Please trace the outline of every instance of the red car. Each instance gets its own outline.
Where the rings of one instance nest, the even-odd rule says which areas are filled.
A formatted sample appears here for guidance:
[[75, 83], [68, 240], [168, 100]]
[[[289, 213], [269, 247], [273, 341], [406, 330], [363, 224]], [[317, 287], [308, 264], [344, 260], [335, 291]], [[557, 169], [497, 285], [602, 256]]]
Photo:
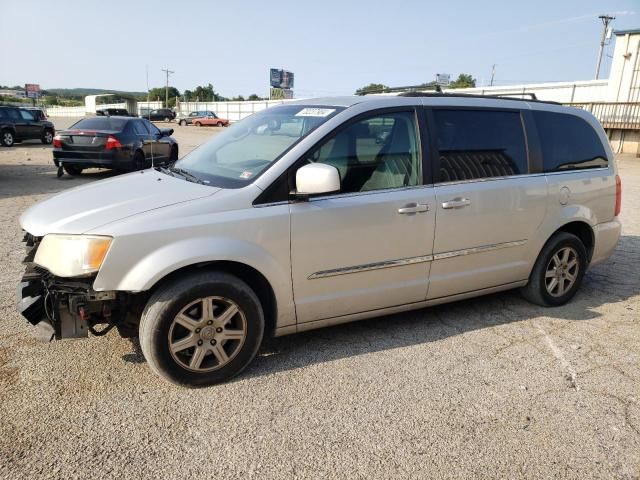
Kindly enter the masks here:
[[192, 120], [192, 124], [199, 127], [202, 126], [211, 126], [224, 127], [229, 125], [229, 120], [218, 117], [214, 112], [208, 112], [208, 115], [196, 118]]

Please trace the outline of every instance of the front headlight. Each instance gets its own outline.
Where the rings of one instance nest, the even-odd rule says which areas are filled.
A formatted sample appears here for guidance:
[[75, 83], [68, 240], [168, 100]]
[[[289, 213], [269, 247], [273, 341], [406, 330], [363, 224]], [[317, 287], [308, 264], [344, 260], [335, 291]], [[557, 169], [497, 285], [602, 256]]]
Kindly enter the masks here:
[[89, 275], [99, 270], [108, 251], [112, 241], [111, 237], [102, 236], [49, 234], [44, 236], [36, 252], [34, 263], [47, 269], [54, 275], [60, 277], [75, 277]]

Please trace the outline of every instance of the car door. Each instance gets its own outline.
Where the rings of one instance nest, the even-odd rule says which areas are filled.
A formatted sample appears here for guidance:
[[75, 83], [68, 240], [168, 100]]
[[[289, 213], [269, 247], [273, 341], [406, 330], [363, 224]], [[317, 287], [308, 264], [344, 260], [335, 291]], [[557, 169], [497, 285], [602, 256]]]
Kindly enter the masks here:
[[154, 163], [163, 163], [168, 161], [170, 154], [171, 143], [168, 137], [162, 135], [159, 129], [152, 123], [147, 120], [142, 120], [149, 131], [149, 140]]
[[[293, 288], [298, 322], [303, 323], [423, 301], [426, 296], [435, 225], [434, 205], [435, 197], [433, 186], [424, 182], [418, 118], [413, 108], [367, 114], [349, 123], [312, 150], [302, 161], [299, 167], [308, 162], [326, 163], [337, 168], [341, 178], [341, 191], [335, 194], [319, 196], [305, 201], [291, 204], [291, 253]], [[384, 144], [375, 143], [380, 131], [390, 132]]]
[[9, 121], [14, 125], [16, 138], [21, 140], [29, 138], [29, 131], [28, 122], [24, 119], [20, 113], [20, 109], [16, 108], [7, 108], [6, 111]]
[[139, 119], [135, 119], [130, 121], [133, 131], [133, 133], [138, 141], [142, 146], [143, 151], [148, 164], [152, 164], [154, 159], [152, 158], [153, 148], [153, 144], [154, 140], [151, 138], [151, 134], [145, 125], [144, 120]]
[[528, 151], [523, 120], [520, 110], [468, 109], [434, 109], [428, 113], [435, 163], [435, 212], [437, 227], [435, 239], [428, 297], [432, 299], [489, 288], [526, 280], [529, 274], [529, 241], [544, 218], [547, 193], [546, 179], [540, 175], [529, 175]]

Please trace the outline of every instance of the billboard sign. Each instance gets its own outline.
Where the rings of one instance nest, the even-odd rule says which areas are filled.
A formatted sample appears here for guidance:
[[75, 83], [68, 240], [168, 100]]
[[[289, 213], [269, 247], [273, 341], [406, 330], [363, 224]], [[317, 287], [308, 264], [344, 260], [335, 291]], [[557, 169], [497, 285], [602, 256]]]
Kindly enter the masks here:
[[38, 84], [25, 84], [25, 92], [27, 97], [36, 99], [40, 97], [40, 85]]
[[447, 86], [450, 84], [450, 74], [436, 74], [436, 82], [438, 85]]
[[270, 71], [270, 86], [275, 88], [279, 88], [290, 89], [294, 87], [294, 74], [288, 71], [277, 69], [272, 68]]

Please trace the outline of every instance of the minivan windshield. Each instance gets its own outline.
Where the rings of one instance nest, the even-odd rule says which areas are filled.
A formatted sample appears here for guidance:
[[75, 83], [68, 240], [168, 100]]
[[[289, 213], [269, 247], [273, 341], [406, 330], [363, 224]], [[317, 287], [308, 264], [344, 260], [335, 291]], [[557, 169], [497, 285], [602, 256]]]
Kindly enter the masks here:
[[174, 168], [187, 172], [196, 177], [205, 184], [226, 188], [238, 188], [250, 183], [277, 160], [292, 146], [320, 125], [339, 112], [343, 107], [324, 107], [300, 105], [296, 104], [272, 107], [252, 115], [236, 123], [175, 163]]

